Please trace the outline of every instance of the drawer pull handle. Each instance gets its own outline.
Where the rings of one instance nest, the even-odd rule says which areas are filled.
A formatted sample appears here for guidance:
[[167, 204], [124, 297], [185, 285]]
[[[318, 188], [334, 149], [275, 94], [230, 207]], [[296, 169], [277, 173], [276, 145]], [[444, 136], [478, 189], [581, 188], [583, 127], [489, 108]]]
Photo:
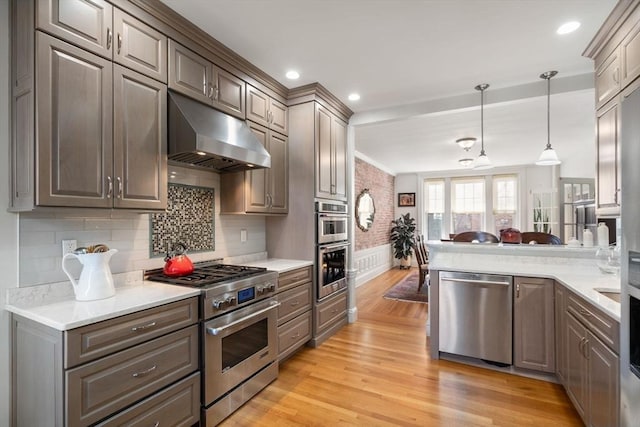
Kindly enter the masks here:
[[157, 366], [158, 365], [153, 365], [152, 367], [143, 371], [134, 373], [131, 375], [135, 378], [143, 377], [151, 373], [156, 370]]
[[294, 307], [298, 305], [299, 305], [299, 301], [296, 300], [296, 301], [290, 303], [291, 306]]
[[150, 323], [145, 325], [137, 326], [131, 328], [131, 331], [136, 332], [136, 331], [148, 329], [153, 327], [156, 326], [157, 323], [154, 321]]
[[584, 309], [580, 309], [580, 314], [585, 315], [583, 316], [590, 317], [591, 315], [592, 314], [588, 311]]
[[160, 422], [158, 421], [156, 421], [153, 427], [158, 427], [160, 426]]
[[296, 339], [300, 337], [300, 333], [298, 332], [297, 331], [296, 335], [291, 336], [291, 339], [295, 340]]

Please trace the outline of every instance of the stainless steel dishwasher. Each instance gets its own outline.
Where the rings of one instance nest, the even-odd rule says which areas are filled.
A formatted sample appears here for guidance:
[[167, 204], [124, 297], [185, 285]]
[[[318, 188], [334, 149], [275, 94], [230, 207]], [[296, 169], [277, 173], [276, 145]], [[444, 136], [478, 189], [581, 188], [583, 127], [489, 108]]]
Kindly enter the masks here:
[[476, 358], [507, 365], [512, 365], [512, 290], [513, 276], [508, 276], [457, 272], [439, 272], [439, 351]]

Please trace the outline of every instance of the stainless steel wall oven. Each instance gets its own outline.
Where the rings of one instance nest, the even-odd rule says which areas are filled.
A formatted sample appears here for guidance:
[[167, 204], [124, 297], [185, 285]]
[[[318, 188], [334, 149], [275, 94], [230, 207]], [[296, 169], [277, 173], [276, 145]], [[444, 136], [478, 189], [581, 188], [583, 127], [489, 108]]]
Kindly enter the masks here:
[[317, 274], [317, 299], [320, 300], [347, 287], [346, 270], [348, 263], [348, 225], [349, 217], [347, 213], [347, 204], [333, 201], [316, 201], [317, 226], [316, 237], [317, 252], [316, 256]]

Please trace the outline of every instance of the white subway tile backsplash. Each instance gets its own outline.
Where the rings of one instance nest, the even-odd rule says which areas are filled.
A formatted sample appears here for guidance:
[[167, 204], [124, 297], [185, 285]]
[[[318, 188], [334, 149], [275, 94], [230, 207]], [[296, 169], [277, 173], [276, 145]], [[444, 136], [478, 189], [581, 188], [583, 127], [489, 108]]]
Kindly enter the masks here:
[[[79, 247], [101, 242], [120, 251], [112, 257], [110, 264], [111, 271], [115, 274], [162, 267], [164, 263], [163, 256], [150, 258], [149, 253], [149, 214], [143, 214], [122, 210], [76, 209], [60, 209], [20, 214], [19, 260], [20, 286], [29, 286], [57, 282], [67, 282], [68, 278], [61, 269], [62, 260], [60, 243], [62, 239], [76, 239]], [[215, 250], [199, 253], [187, 253], [194, 262], [231, 257], [237, 259], [257, 253], [265, 253], [266, 247], [265, 218], [261, 216], [219, 215], [219, 197], [220, 179], [218, 174], [206, 171], [170, 166], [170, 170], [177, 171], [177, 177], [170, 180], [175, 183], [211, 187], [215, 193], [214, 212], [215, 234]], [[79, 262], [70, 261], [68, 266], [78, 278], [81, 270]], [[240, 242], [240, 229], [247, 229], [248, 239], [244, 244]]]

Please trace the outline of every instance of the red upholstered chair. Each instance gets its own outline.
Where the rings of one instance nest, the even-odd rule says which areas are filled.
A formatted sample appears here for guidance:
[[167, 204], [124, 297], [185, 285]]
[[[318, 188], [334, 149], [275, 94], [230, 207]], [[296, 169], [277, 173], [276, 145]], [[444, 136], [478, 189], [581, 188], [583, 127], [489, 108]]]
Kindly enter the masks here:
[[481, 231], [470, 231], [456, 234], [453, 238], [453, 242], [471, 242], [476, 241], [480, 243], [498, 243], [499, 241], [498, 237], [490, 233]]

